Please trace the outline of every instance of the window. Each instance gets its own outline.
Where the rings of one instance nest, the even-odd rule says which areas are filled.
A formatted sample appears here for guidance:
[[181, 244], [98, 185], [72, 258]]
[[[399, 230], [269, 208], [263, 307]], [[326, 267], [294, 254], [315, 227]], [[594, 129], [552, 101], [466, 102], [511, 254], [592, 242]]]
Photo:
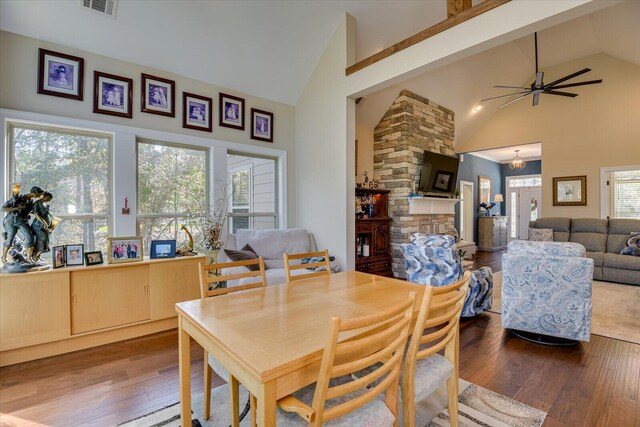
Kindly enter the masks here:
[[610, 191], [610, 218], [621, 218], [640, 219], [640, 169], [634, 170], [614, 171], [610, 173], [609, 181]]
[[239, 229], [269, 229], [276, 228], [278, 224], [276, 208], [277, 204], [276, 179], [276, 160], [269, 158], [251, 157], [230, 153], [227, 157], [227, 164], [229, 187], [229, 204], [230, 208], [229, 221], [229, 232], [234, 233]]
[[208, 184], [207, 173], [208, 157], [206, 149], [195, 147], [177, 146], [147, 141], [138, 141], [137, 148], [138, 216], [139, 232], [143, 239], [144, 252], [148, 255], [151, 241], [159, 239], [186, 240], [186, 234], [182, 230], [183, 224], [192, 233], [196, 249], [202, 250], [201, 228], [198, 224], [200, 218], [208, 212]]
[[28, 193], [32, 187], [36, 186], [54, 195], [50, 205], [50, 213], [62, 220], [50, 236], [50, 246], [83, 243], [86, 251], [99, 250], [106, 252], [106, 247], [111, 209], [110, 204], [110, 191], [111, 135], [87, 132], [70, 129], [12, 123], [9, 127], [10, 145], [10, 172], [11, 182], [21, 183], [23, 193]]

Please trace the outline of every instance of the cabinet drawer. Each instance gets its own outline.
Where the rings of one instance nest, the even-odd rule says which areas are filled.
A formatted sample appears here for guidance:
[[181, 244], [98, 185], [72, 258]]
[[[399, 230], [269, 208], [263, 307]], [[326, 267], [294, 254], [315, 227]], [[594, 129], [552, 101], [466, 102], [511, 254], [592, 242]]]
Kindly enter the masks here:
[[371, 232], [372, 230], [372, 223], [368, 222], [357, 222], [356, 226], [356, 230], [358, 233]]
[[384, 270], [389, 270], [391, 267], [391, 261], [380, 261], [378, 262], [370, 263], [369, 266], [369, 272], [373, 273]]

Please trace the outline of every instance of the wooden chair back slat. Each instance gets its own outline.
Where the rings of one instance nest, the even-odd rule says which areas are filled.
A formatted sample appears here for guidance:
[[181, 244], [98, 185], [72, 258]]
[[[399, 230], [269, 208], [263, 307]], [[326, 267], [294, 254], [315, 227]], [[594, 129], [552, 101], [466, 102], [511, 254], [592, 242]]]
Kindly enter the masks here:
[[[289, 283], [296, 280], [327, 275], [330, 275], [331, 269], [328, 250], [312, 252], [307, 253], [293, 254], [284, 253], [284, 264], [286, 276], [286, 282]], [[291, 261], [300, 260], [304, 258], [311, 258], [314, 257], [324, 257], [324, 261], [305, 264], [291, 264]], [[324, 271], [310, 271], [309, 273], [292, 276], [291, 273], [292, 271], [310, 268], [311, 267], [325, 267]]]
[[[209, 264], [199, 263], [199, 273], [201, 297], [203, 299], [245, 290], [266, 287], [266, 276], [264, 263], [264, 259], [261, 255], [258, 259], [254, 260]], [[250, 278], [255, 276], [256, 282], [227, 288], [209, 289], [209, 284], [244, 278]], [[239, 267], [249, 267], [251, 266], [258, 266], [258, 270], [228, 275], [220, 274], [223, 269]], [[217, 272], [217, 275], [210, 275], [211, 270]]]
[[[397, 418], [397, 395], [399, 375], [415, 303], [415, 293], [411, 292], [407, 300], [381, 313], [343, 320], [337, 317], [331, 318], [331, 325], [321, 364], [319, 377], [317, 382], [312, 406], [315, 412], [312, 425], [319, 426], [323, 423], [352, 411], [365, 404], [386, 391], [386, 404]], [[378, 368], [365, 376], [345, 384], [330, 387], [331, 378], [341, 377], [371, 367]], [[338, 405], [325, 408], [328, 399], [349, 395], [359, 389], [367, 391]], [[357, 334], [355, 339], [349, 339], [339, 342], [341, 333], [363, 330], [361, 335]], [[379, 361], [384, 361], [383, 367], [375, 367]], [[369, 389], [365, 388], [378, 380], [377, 384]]]

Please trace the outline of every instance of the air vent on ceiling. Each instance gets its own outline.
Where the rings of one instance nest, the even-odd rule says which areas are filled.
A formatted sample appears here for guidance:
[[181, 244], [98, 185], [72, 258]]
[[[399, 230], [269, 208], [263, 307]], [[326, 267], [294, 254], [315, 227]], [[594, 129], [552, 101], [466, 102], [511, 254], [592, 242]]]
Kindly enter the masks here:
[[82, 6], [83, 6], [95, 12], [109, 16], [115, 19], [115, 17], [118, 0], [82, 0]]

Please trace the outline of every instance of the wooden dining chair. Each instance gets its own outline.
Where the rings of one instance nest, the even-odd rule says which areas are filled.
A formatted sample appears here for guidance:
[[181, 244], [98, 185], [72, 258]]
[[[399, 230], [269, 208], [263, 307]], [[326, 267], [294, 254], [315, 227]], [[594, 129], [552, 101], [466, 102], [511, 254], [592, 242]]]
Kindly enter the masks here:
[[[317, 382], [279, 400], [276, 425], [302, 425], [319, 426], [333, 419], [332, 425], [342, 426], [369, 425], [375, 426], [394, 425], [398, 424], [398, 391], [400, 371], [415, 304], [415, 293], [411, 292], [406, 300], [381, 313], [347, 319], [331, 317], [329, 332], [321, 363]], [[355, 379], [351, 377], [352, 373], [376, 366], [381, 359], [386, 361], [362, 377]], [[379, 398], [385, 392], [385, 401]]]
[[[414, 427], [415, 422], [415, 404], [435, 391], [446, 381], [447, 385], [449, 417], [451, 426], [456, 427], [458, 423], [459, 338], [459, 322], [470, 279], [470, 272], [467, 271], [461, 279], [451, 285], [440, 287], [427, 286], [425, 291], [416, 323], [407, 349], [402, 376], [401, 390], [404, 426]], [[444, 349], [444, 356], [438, 353]]]
[[[331, 271], [330, 259], [328, 249], [323, 251], [295, 254], [284, 253], [284, 264], [286, 275], [286, 284], [296, 280], [326, 275], [330, 275]], [[292, 264], [291, 261], [297, 261], [306, 258], [319, 258], [322, 257], [323, 261], [314, 262], [303, 264]], [[309, 273], [292, 275], [292, 271], [307, 269], [311, 267], [325, 267], [321, 270], [309, 270]]]
[[[259, 259], [224, 263], [212, 264], [199, 263], [199, 274], [201, 297], [203, 299], [251, 289], [266, 287], [266, 277], [264, 261], [262, 255]], [[232, 425], [237, 425], [239, 413], [239, 382], [213, 357], [204, 349], [204, 417], [207, 421], [210, 417], [211, 384], [212, 376], [212, 371], [229, 383], [230, 389]], [[255, 282], [232, 287], [216, 288], [211, 286], [222, 282], [246, 278], [255, 278]], [[256, 398], [250, 394], [251, 416], [252, 425], [255, 425]], [[223, 269], [246, 267], [250, 271], [222, 275]]]

